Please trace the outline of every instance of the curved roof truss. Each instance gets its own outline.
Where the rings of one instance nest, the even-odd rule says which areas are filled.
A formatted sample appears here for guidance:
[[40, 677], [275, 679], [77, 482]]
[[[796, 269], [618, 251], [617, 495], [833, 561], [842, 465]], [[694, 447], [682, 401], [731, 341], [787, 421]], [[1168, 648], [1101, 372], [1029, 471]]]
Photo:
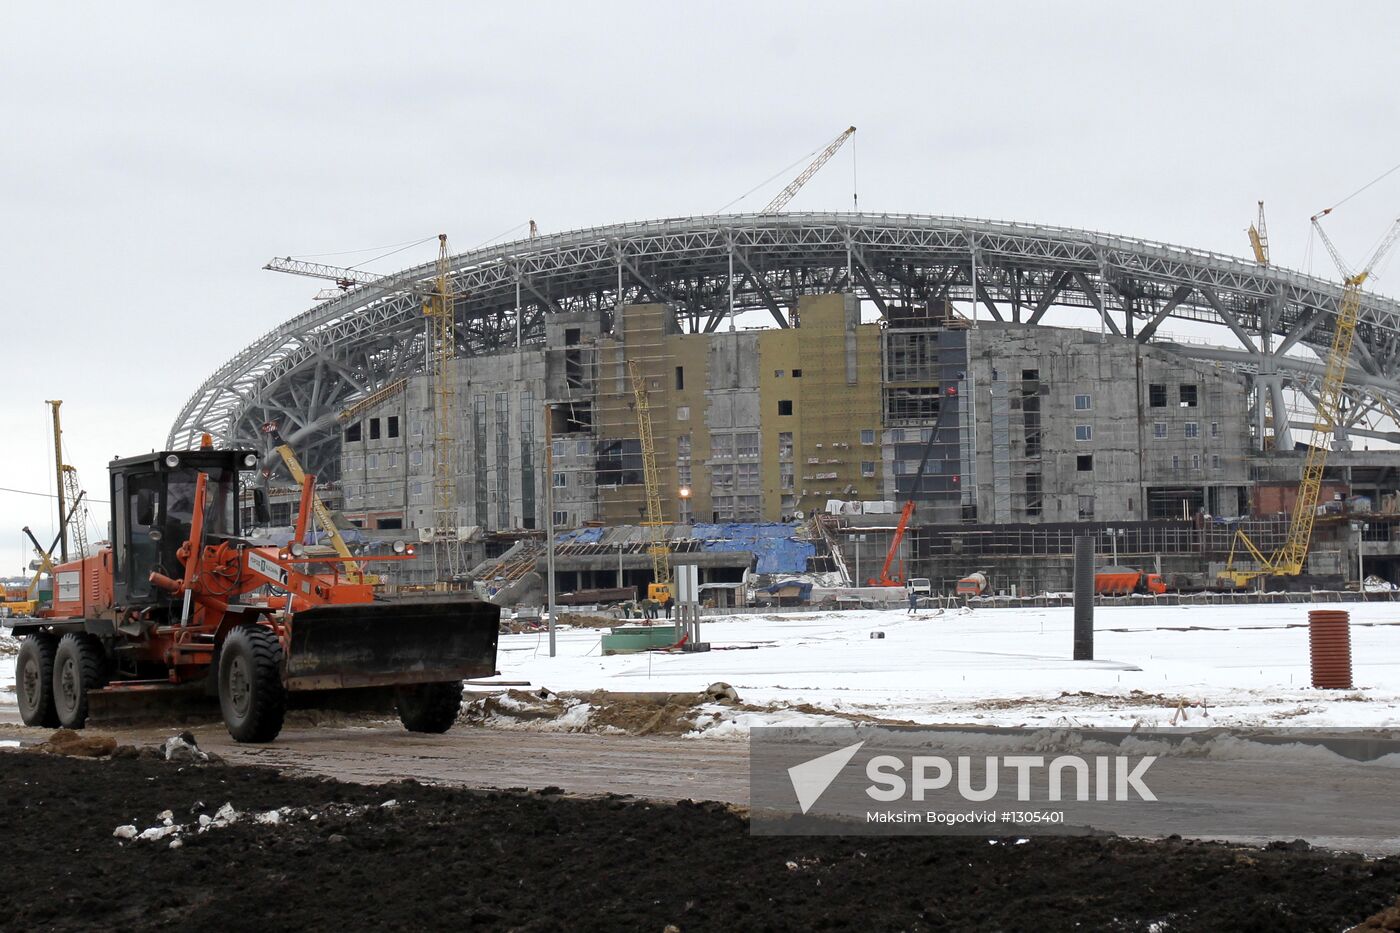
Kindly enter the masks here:
[[[1169, 318], [1217, 324], [1234, 336], [1219, 346], [1173, 345], [1187, 356], [1222, 361], [1306, 392], [1320, 379], [1319, 367], [1289, 353], [1301, 345], [1325, 354], [1341, 292], [1339, 284], [1225, 255], [1076, 229], [938, 216], [816, 213], [810, 214], [705, 216], [589, 228], [471, 251], [452, 258], [459, 352], [473, 354], [543, 342], [546, 315], [563, 312], [595, 313], [606, 328], [617, 305], [651, 300], [672, 304], [687, 332], [714, 332], [730, 313], [766, 312], [775, 327], [788, 327], [788, 310], [800, 295], [853, 290], [883, 315], [894, 305], [947, 299], [967, 314], [1036, 326], [1052, 308], [1082, 308], [1110, 334], [1145, 342], [1164, 342], [1157, 330]], [[213, 373], [183, 406], [168, 436], [171, 449], [195, 445], [204, 431], [228, 443], [256, 441], [260, 423], [275, 418], [312, 463], [327, 464], [338, 442], [334, 416], [348, 404], [422, 368], [424, 325], [420, 295], [435, 269], [430, 262], [360, 287], [312, 308], [258, 338]], [[1400, 395], [1400, 303], [1366, 295], [1347, 382], [1355, 421], [1374, 411], [1392, 417], [1389, 399]]]

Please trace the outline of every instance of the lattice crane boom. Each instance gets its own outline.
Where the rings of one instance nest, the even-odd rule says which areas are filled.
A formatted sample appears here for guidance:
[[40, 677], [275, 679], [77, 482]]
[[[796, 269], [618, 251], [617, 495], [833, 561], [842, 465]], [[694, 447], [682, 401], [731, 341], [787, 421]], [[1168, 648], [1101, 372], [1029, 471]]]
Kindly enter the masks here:
[[779, 213], [805, 185], [835, 154], [856, 131], [856, 127], [850, 126], [823, 149], [807, 167], [760, 211], [760, 215], [769, 215]]
[[1319, 222], [1330, 210], [1313, 217], [1311, 221], [1344, 278], [1344, 291], [1338, 307], [1333, 339], [1326, 357], [1323, 379], [1316, 401], [1313, 428], [1285, 543], [1266, 559], [1242, 531], [1237, 532], [1236, 544], [1243, 544], [1259, 565], [1257, 570], [1233, 571], [1234, 549], [1226, 572], [1239, 584], [1262, 575], [1300, 575], [1304, 569], [1314, 527], [1324, 474], [1331, 449], [1337, 442], [1338, 429], [1345, 423], [1342, 405], [1344, 385], [1360, 311], [1363, 285], [1400, 236], [1400, 219], [1396, 220], [1361, 271], [1352, 273]]
[[343, 290], [362, 285], [370, 284], [382, 280], [383, 276], [354, 269], [296, 260], [291, 257], [275, 257], [263, 266], [265, 270], [281, 272], [332, 281]]

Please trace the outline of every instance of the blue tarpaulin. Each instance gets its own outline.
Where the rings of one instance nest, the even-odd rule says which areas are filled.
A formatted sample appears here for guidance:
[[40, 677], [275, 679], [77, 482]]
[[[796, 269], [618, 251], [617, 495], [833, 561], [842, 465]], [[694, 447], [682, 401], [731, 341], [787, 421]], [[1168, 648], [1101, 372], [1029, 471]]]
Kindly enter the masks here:
[[813, 587], [812, 582], [807, 582], [792, 580], [785, 580], [759, 589], [763, 592], [777, 595], [780, 591], [797, 588], [796, 598], [802, 601], [809, 601]]
[[[807, 559], [816, 555], [814, 543], [795, 538], [802, 525], [783, 523], [698, 523], [690, 526], [672, 526], [672, 541], [689, 540], [698, 541], [702, 552], [752, 552], [756, 558], [755, 572], [761, 574], [802, 573], [807, 570]], [[609, 528], [592, 527], [572, 530], [559, 535], [559, 545], [600, 544]]]

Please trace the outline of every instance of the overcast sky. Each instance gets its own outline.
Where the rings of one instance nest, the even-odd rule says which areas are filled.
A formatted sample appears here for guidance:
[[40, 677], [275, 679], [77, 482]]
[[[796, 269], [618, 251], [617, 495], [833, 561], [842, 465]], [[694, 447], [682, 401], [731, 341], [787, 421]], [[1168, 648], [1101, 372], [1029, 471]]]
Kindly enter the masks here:
[[[860, 203], [863, 210], [954, 214], [1084, 227], [1244, 255], [1257, 199], [1266, 199], [1275, 262], [1300, 266], [1308, 240], [1308, 218], [1400, 162], [1400, 87], [1395, 66], [1400, 7], [1390, 3], [509, 3], [155, 4], [6, 3], [0, 20], [0, 269], [5, 275], [0, 383], [0, 487], [49, 493], [53, 483], [47, 399], [62, 398], [68, 456], [95, 497], [105, 499], [107, 459], [162, 446], [178, 409], [210, 372], [262, 332], [309, 307], [318, 283], [260, 270], [269, 256], [342, 252], [447, 233], [463, 251], [534, 218], [542, 231], [713, 211], [854, 123]], [[1400, 211], [1400, 171], [1337, 211], [1328, 227], [1349, 258], [1358, 258]], [[0, 491], [0, 575], [17, 572], [28, 559], [18, 529], [27, 523], [47, 541], [56, 525], [50, 500]], [[792, 210], [847, 209], [852, 197], [852, 154], [848, 147], [791, 203]], [[428, 247], [378, 267], [385, 272], [432, 256]], [[733, 208], [757, 211], [783, 180]], [[1332, 274], [1319, 249], [1313, 270]]]

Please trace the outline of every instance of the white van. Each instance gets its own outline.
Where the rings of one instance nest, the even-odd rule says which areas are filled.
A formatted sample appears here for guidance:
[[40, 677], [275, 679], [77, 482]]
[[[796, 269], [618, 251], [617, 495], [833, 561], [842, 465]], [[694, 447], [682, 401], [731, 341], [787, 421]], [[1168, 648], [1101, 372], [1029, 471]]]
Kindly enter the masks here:
[[931, 580], [928, 578], [910, 578], [907, 583], [907, 589], [912, 592], [922, 597], [928, 596], [932, 596]]

